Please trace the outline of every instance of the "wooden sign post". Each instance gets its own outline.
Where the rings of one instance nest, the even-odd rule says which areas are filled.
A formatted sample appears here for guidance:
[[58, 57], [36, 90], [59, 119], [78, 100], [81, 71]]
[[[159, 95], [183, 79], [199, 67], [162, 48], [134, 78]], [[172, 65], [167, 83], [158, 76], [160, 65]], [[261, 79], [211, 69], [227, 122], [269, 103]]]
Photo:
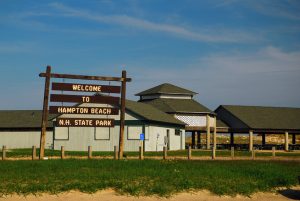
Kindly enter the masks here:
[[[126, 71], [122, 71], [122, 77], [87, 76], [83, 75], [57, 74], [51, 73], [51, 67], [47, 65], [46, 73], [40, 73], [39, 77], [45, 77], [45, 85], [42, 122], [41, 128], [40, 149], [40, 154], [39, 156], [40, 160], [44, 159], [45, 142], [48, 117], [48, 113], [58, 114], [62, 115], [63, 114], [105, 115], [118, 115], [120, 110], [120, 127], [119, 150], [119, 159], [123, 158], [125, 115], [126, 82], [130, 82], [131, 78], [126, 78]], [[117, 106], [119, 109], [112, 107], [91, 107], [69, 106], [50, 106], [49, 111], [48, 110], [50, 79], [51, 78], [60, 78], [73, 79], [88, 80], [111, 81], [122, 82], [121, 86], [99, 85], [91, 84], [69, 83], [52, 83], [52, 90], [62, 91], [83, 92], [112, 93], [121, 93], [121, 101], [119, 97], [95, 95], [91, 96], [85, 95], [51, 94], [50, 97], [50, 102], [65, 102], [81, 104], [86, 103], [94, 104], [95, 103], [103, 103]], [[90, 118], [61, 118], [57, 117], [55, 125], [58, 127], [114, 127], [114, 119]]]
[[41, 131], [40, 144], [40, 148], [39, 159], [42, 160], [44, 159], [44, 155], [45, 143], [46, 134], [48, 118], [48, 110], [49, 94], [50, 80], [51, 70], [51, 66], [47, 66], [46, 70], [45, 79], [44, 99], [43, 104], [43, 111], [42, 120]]
[[121, 97], [121, 105], [120, 122], [120, 128], [119, 145], [119, 159], [123, 159], [124, 141], [124, 135], [125, 117], [125, 107], [126, 89], [126, 71], [122, 71], [122, 80]]

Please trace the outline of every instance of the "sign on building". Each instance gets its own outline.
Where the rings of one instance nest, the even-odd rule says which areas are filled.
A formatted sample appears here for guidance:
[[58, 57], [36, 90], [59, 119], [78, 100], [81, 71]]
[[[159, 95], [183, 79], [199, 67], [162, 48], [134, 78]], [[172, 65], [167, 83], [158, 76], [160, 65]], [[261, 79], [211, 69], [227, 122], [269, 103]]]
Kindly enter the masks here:
[[[56, 114], [60, 115], [67, 114], [70, 116], [77, 115], [75, 118], [63, 118], [57, 117], [56, 119], [55, 126], [60, 127], [115, 127], [114, 119], [108, 118], [95, 118], [94, 115], [116, 115], [120, 114], [120, 127], [119, 150], [119, 159], [122, 159], [123, 155], [124, 130], [125, 120], [125, 109], [126, 87], [126, 82], [130, 82], [131, 78], [126, 78], [126, 71], [122, 71], [122, 77], [87, 76], [83, 75], [57, 74], [51, 73], [51, 67], [47, 66], [46, 72], [38, 74], [41, 77], [45, 77], [45, 85], [41, 134], [40, 145], [40, 159], [44, 159], [44, 153], [46, 129], [48, 118], [48, 113]], [[52, 78], [74, 79], [83, 80], [91, 80], [121, 82], [121, 86], [102, 85], [82, 83], [66, 83], [52, 82], [52, 91], [55, 93], [50, 94], [50, 79]], [[76, 105], [70, 106], [50, 106], [48, 111], [49, 97], [49, 93], [50, 95], [50, 102], [73, 103]], [[92, 104], [111, 104], [114, 107], [91, 107]], [[79, 114], [91, 116], [89, 118], [78, 118], [78, 113]], [[72, 94], [57, 94], [55, 91], [67, 92], [68, 93], [72, 92]], [[82, 103], [89, 103], [89, 107], [82, 106]], [[109, 94], [121, 94], [121, 96], [112, 96]], [[104, 95], [103, 93], [108, 93], [108, 95]], [[88, 95], [87, 93], [94, 93]]]

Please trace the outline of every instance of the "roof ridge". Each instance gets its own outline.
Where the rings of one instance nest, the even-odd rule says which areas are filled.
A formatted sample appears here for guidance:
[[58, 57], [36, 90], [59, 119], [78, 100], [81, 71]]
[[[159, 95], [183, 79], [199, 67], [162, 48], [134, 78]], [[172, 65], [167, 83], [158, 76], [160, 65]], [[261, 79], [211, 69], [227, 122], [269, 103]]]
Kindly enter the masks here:
[[145, 90], [134, 95], [139, 96], [143, 95], [158, 94], [186, 94], [193, 95], [197, 94], [197, 93], [190, 90], [186, 89], [182, 87], [180, 87], [170, 83], [165, 83], [158, 85]]
[[166, 120], [162, 121], [160, 118], [160, 120], [152, 119], [141, 113], [135, 111], [129, 108], [131, 107], [126, 106], [126, 102], [125, 104], [126, 110], [130, 111], [135, 114], [142, 117], [147, 120], [158, 122], [161, 122], [173, 124], [179, 124], [184, 125], [185, 123], [166, 113], [153, 106], [148, 104], [127, 99], [126, 101], [133, 102], [131, 103], [143, 105], [144, 107], [148, 107], [157, 112], [161, 113], [161, 115], [166, 115], [166, 117], [171, 118], [173, 122], [168, 121], [170, 120]]
[[275, 108], [279, 109], [277, 108], [288, 109], [300, 109], [299, 107], [295, 107], [279, 106], [269, 106], [253, 105], [221, 105], [219, 106], [228, 107], [226, 106], [233, 107], [247, 107], [251, 108], [249, 107], [255, 108], [253, 107], [260, 108]]
[[164, 104], [165, 105], [171, 109], [173, 110], [177, 110], [175, 108], [166, 103], [164, 99], [161, 99]]

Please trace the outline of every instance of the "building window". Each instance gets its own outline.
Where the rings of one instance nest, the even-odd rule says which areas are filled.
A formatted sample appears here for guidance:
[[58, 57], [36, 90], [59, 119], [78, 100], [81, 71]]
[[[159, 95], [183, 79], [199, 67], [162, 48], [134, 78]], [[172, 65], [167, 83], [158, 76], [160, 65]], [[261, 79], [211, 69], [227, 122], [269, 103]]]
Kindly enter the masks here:
[[69, 127], [55, 127], [54, 138], [56, 140], [69, 140]]
[[113, 132], [113, 128], [111, 127], [95, 127], [95, 140], [110, 140], [110, 134]]
[[128, 126], [127, 128], [127, 132], [128, 140], [139, 140], [140, 138], [140, 134], [143, 133], [143, 127], [141, 126]]
[[175, 135], [180, 136], [181, 134], [181, 130], [179, 129], [175, 129]]

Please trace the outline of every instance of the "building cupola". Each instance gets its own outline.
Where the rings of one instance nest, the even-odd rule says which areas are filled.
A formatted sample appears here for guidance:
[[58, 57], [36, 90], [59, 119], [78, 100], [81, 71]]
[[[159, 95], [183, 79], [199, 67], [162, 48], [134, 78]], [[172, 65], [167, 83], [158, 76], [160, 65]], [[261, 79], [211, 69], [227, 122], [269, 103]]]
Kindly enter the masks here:
[[134, 95], [139, 96], [140, 96], [140, 102], [145, 101], [156, 99], [192, 99], [194, 95], [198, 94], [197, 93], [180, 87], [167, 83], [165, 83], [149, 89], [136, 94]]

